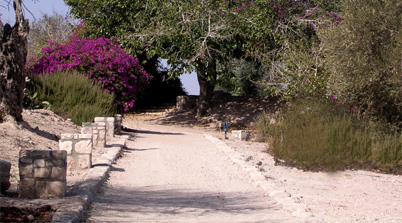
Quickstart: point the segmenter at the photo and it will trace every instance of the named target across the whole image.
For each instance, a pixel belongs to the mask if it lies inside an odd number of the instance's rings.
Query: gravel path
[[[169,128],[155,125],[138,125],[132,124],[131,128],[136,129],[135,139],[127,144],[127,149],[124,155],[113,167],[110,176],[102,192],[96,199],[88,216],[88,222],[231,222],[301,222],[288,212],[283,210],[282,206],[269,196],[262,190],[245,177],[245,173],[240,166],[234,164],[230,158],[210,140],[200,133],[176,132]]]

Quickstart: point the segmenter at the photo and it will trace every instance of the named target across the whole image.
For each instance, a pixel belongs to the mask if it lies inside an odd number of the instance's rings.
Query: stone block
[[[93,123],[89,122],[84,122],[82,123],[81,134],[93,134]]]
[[[50,172],[49,168],[34,168],[34,178],[46,178],[50,177]]]
[[[67,152],[63,150],[57,150],[59,151],[55,150],[57,151],[51,151],[50,154],[51,152],[51,157],[54,159],[61,160],[65,160],[67,157]]]
[[[62,167],[52,167],[51,170],[51,174],[50,178],[53,180],[64,181],[66,180],[66,168]]]
[[[33,177],[33,169],[34,169],[32,164],[25,165],[21,165],[21,164],[20,162],[19,169],[19,173],[21,178],[24,177]]]
[[[19,184],[18,189],[19,197],[22,198],[35,198],[36,194],[35,189],[35,180],[32,178],[21,178]]]
[[[26,156],[30,158],[35,160],[36,159],[42,159],[50,157],[50,150],[27,150],[26,152]]]
[[[46,163],[46,167],[64,167],[64,168],[66,167],[66,163],[65,159],[53,159],[51,160],[47,160]]]
[[[35,196],[36,194],[35,198],[47,198],[48,192],[47,194],[47,190],[46,188],[47,182],[45,181],[36,180],[35,183]]]
[[[3,160],[0,160],[0,193],[3,193],[10,188],[11,185],[9,180],[10,176],[11,163],[7,161]]]
[[[59,143],[59,149],[62,150],[66,151],[67,154],[71,154],[72,153],[73,145],[72,141],[64,141],[60,140]]]
[[[78,155],[77,158],[77,163],[79,168],[82,169],[87,169],[91,168],[92,164],[91,159],[91,155],[89,154],[87,155]]]
[[[28,164],[32,164],[33,163],[33,159],[24,157],[22,157],[19,159],[19,163]]]
[[[232,134],[233,137],[242,141],[248,140],[249,139],[251,135],[251,131],[247,130],[234,130],[233,129]]]
[[[46,183],[46,197],[48,198],[55,197],[60,198],[64,197],[64,196],[66,192],[66,182],[60,181],[49,181],[47,182]]]
[[[89,154],[92,153],[92,138],[88,139],[90,140],[80,140],[79,142],[75,143],[74,147],[74,151],[77,153],[85,154]]]
[[[46,167],[46,164],[45,159],[38,159],[34,160],[34,165],[35,169],[37,167]]]

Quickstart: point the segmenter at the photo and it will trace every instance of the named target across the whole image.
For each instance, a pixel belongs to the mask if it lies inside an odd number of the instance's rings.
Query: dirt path
[[[389,175],[363,171],[347,171],[335,173],[313,173],[282,166],[275,166],[271,156],[263,152],[267,145],[263,143],[237,141],[232,139],[222,142],[222,134],[204,129],[159,125],[156,118],[142,117],[130,117],[125,119],[125,125],[138,131],[134,133],[136,138],[128,143],[128,149],[123,157],[115,165],[103,192],[97,199],[93,206],[88,221],[95,222],[118,221],[133,222],[334,222],[369,222],[402,223],[402,176]]]
[[[94,203],[88,221],[93,222],[226,222],[299,222],[271,198],[265,195],[262,190],[244,177],[244,171],[236,165],[212,142],[202,134],[194,132],[184,132],[163,126],[139,124],[132,123],[131,128],[136,129],[135,140],[128,143],[125,155],[114,166],[109,179],[102,193]]]

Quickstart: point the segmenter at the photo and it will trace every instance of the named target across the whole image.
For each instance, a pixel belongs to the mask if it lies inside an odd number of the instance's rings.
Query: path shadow
[[[197,217],[201,217],[213,213],[218,213],[249,214],[263,210],[281,210],[276,206],[274,202],[263,203],[255,201],[255,194],[240,192],[227,192],[199,191],[184,189],[165,189],[158,187],[149,186],[147,187],[139,187],[131,189],[123,188],[111,189],[109,188],[107,193],[103,192],[95,200],[97,210],[102,210],[102,212],[97,212],[96,217],[98,218],[103,216],[108,217],[112,214],[117,219],[123,219],[127,218],[126,213],[130,213],[137,212],[141,215],[151,215],[155,214],[160,216],[173,217],[178,214],[183,213],[184,208],[186,213],[190,210],[195,212]]]
[[[47,139],[58,142],[59,141],[59,137],[57,135],[49,133],[50,132],[43,131],[38,128],[39,127],[33,128],[29,125],[30,124],[24,121],[22,121],[17,124],[19,124],[24,128],[27,130]]]
[[[124,127],[123,131],[125,132],[136,133],[145,134],[149,134],[166,135],[183,135],[185,134],[179,133],[163,132],[156,131],[144,130],[138,130],[125,127]]]

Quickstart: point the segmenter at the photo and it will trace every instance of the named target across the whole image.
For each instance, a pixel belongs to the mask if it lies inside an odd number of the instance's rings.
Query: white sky
[[[51,15],[55,12],[65,16],[68,12],[68,8],[65,4],[63,0],[25,0],[24,3],[27,9],[24,9],[25,17],[31,21],[41,18],[42,14],[46,14]],[[181,80],[185,89],[189,95],[199,95],[199,88],[195,72],[190,74],[185,74],[180,77]],[[1,19],[3,23],[9,23],[13,25],[15,21],[15,14],[13,10],[12,6],[7,7],[5,0],[0,0],[0,7]],[[162,63],[164,67],[167,63]]]

